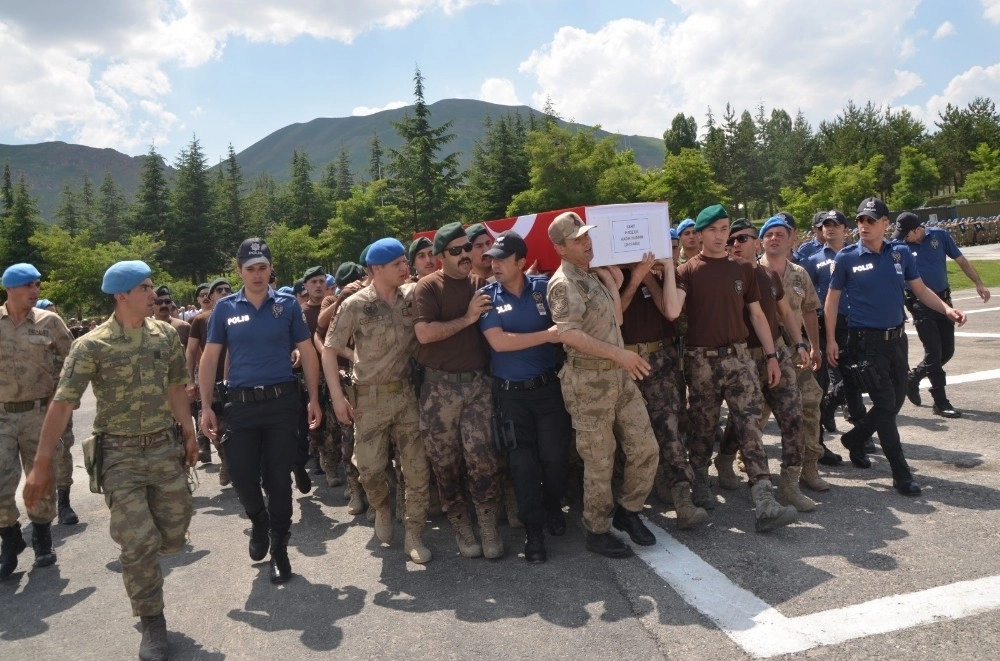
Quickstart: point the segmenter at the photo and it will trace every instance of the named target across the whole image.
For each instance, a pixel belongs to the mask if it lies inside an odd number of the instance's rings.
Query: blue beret
[[[760,231],[759,236],[762,237],[771,229],[775,227],[783,227],[791,234],[794,230],[782,216],[773,216],[765,222]]]
[[[383,265],[388,264],[401,256],[405,255],[405,248],[400,241],[394,238],[383,238],[372,243],[368,250],[366,257],[368,266]]]
[[[676,231],[678,237],[685,232],[688,228],[694,228],[695,222],[689,218],[684,220],[677,226]]]
[[[716,204],[705,208],[697,216],[695,224],[695,231],[701,231],[719,220],[729,218],[728,212],[722,204]]]
[[[18,263],[10,266],[5,270],[2,276],[2,284],[4,288],[18,287],[29,284],[41,278],[41,274],[33,265],[26,263]]]
[[[151,268],[145,263],[138,260],[131,261],[121,261],[112,265],[104,274],[101,291],[106,294],[115,294],[127,292],[151,276]]]
[[[281,286],[277,291],[277,292],[282,294],[293,295],[294,291],[292,287],[286,286]]]
[[[53,302],[48,299],[40,299],[36,302],[35,307],[39,309],[47,309],[53,306]]]
[[[326,277],[326,281],[325,286],[329,288],[335,286],[335,279],[333,275],[327,273]]]
[[[678,236],[677,229],[675,228],[671,228],[670,231],[670,237],[672,241],[676,241],[679,237]]]

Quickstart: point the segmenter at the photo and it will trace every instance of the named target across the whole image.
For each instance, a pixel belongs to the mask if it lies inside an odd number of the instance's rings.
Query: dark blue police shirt
[[[811,240],[802,244],[793,252],[792,261],[798,265],[803,266],[808,258],[821,250],[824,246],[824,244],[819,242],[815,239],[811,239]]]
[[[926,229],[925,237],[921,243],[907,243],[902,239],[894,241],[894,245],[905,244],[914,256],[916,260],[917,269],[924,284],[934,292],[941,292],[949,287],[946,262],[946,256],[955,259],[963,255],[949,232],[934,227]]]
[[[231,387],[243,388],[287,382],[294,379],[290,354],[292,346],[310,338],[310,333],[299,304],[294,296],[278,293],[269,287],[267,297],[259,309],[246,299],[244,287],[235,293],[223,298],[216,303],[208,322],[206,343],[225,344],[230,360],[228,382]]]
[[[898,327],[904,322],[903,293],[905,283],[919,278],[915,260],[906,245],[894,245],[883,239],[881,252],[875,253],[867,249],[862,241],[846,247],[836,255],[830,289],[848,292],[850,299],[848,328],[886,329]]]
[[[837,253],[831,248],[824,245],[821,250],[810,255],[802,265],[810,276],[817,291],[820,302],[819,317],[824,315],[823,309],[832,276],[834,259]],[[845,291],[841,296],[838,305],[838,314],[847,316],[849,308],[849,298]]]
[[[499,282],[492,283],[481,290],[490,298],[493,307],[479,321],[482,332],[492,328],[501,328],[504,332],[519,333],[530,333],[548,329],[553,325],[546,297],[548,278],[543,276],[527,276],[521,296],[516,296],[504,289]],[[497,352],[491,347],[492,368],[494,376],[503,380],[524,381],[554,370],[556,366],[552,344],[548,343],[517,351]]]

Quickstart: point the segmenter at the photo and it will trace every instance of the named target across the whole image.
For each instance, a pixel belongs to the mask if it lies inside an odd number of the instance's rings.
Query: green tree
[[[251,236],[265,237],[282,219],[282,197],[280,189],[273,177],[265,172],[258,176],[244,200],[246,216],[246,235]]]
[[[978,145],[985,143],[992,148],[1000,148],[1000,115],[997,111],[993,100],[989,98],[977,97],[964,108],[955,107],[949,103],[943,112],[939,112],[939,120],[935,123],[938,130],[931,140],[931,152],[939,165],[943,179],[956,189],[961,188],[965,182],[965,178],[976,166],[971,157],[971,153],[977,149]]]
[[[247,231],[245,224],[247,220],[244,197],[245,184],[242,170],[231,142],[227,151],[227,158],[220,165],[214,188],[214,213],[218,242],[223,258],[232,257]]]
[[[935,191],[940,182],[940,174],[936,163],[933,158],[921,152],[917,147],[905,146],[901,149],[900,164],[897,170],[897,181],[894,187],[891,202],[894,209],[911,209],[922,205]]]
[[[356,261],[364,248],[376,239],[387,237],[396,237],[402,239],[405,245],[409,245],[409,233],[405,226],[404,214],[396,205],[382,203],[388,184],[387,180],[378,180],[365,184],[353,186],[351,197],[337,203],[335,213],[330,222],[329,233],[329,252],[335,262]]]
[[[418,67],[414,76],[414,90],[415,102],[412,116],[407,113],[402,120],[393,123],[393,127],[404,143],[399,149],[390,149],[389,171],[391,175],[393,198],[406,215],[409,227],[413,232],[434,228],[458,218],[457,192],[461,179],[457,152],[440,157],[440,153],[456,136],[450,132],[452,121],[437,127],[431,126],[431,112],[424,100],[423,78]]]
[[[55,217],[58,225],[64,229],[72,236],[76,236],[82,228],[80,226],[80,212],[76,194],[70,184],[66,183],[60,193],[60,202],[55,212]]]
[[[328,215],[324,210],[320,202],[315,185],[311,178],[313,166],[307,154],[295,150],[292,157],[291,168],[291,179],[287,187],[287,193],[285,203],[287,224],[292,228],[307,227],[316,234],[326,226]]]
[[[375,131],[370,142],[368,173],[370,180],[374,182],[380,179],[384,179],[386,175],[383,161],[384,157],[384,150],[382,144],[377,135],[377,131]]]
[[[665,148],[667,155],[678,155],[682,149],[697,149],[699,145],[697,137],[697,122],[693,116],[686,116],[682,113],[677,113],[671,123],[671,128],[664,132],[663,137]]]
[[[0,182],[0,207],[0,219],[5,218],[12,212],[14,204],[14,187],[9,163],[5,163],[2,178]]]
[[[209,176],[206,159],[196,135],[181,152],[175,162],[176,178],[171,202],[173,210],[171,223],[165,236],[167,240],[163,253],[169,271],[177,277],[187,279],[195,283],[206,280],[207,274],[220,272],[225,264],[218,241],[218,234],[213,215],[214,202],[212,186]]]
[[[149,150],[142,160],[139,185],[136,192],[132,227],[134,232],[156,236],[170,225],[170,192],[165,173],[165,164],[163,158],[151,144]]]
[[[845,210],[849,213],[863,199],[877,192],[878,173],[884,161],[880,154],[876,154],[865,163],[832,166],[822,165],[814,166],[801,188],[783,187],[781,191],[781,198],[784,208],[793,214],[805,227],[813,214],[822,210],[836,209]]]
[[[312,235],[308,226],[292,228],[284,224],[277,224],[267,236],[267,243],[271,250],[274,268],[280,283],[291,283],[301,277],[305,270],[311,266],[319,264],[329,268],[332,260],[328,245],[330,237],[325,233],[318,237]]]
[[[681,219],[694,216],[706,206],[724,201],[724,187],[717,183],[710,167],[700,152],[692,148],[684,148],[676,155],[668,156],[663,169],[647,172],[644,176],[644,185],[641,195],[642,199],[668,202],[670,215],[675,225]]]
[[[91,233],[96,229],[97,207],[97,198],[91,181],[88,175],[84,172],[78,202],[80,218],[79,224],[81,229],[90,231]]]
[[[124,192],[114,179],[110,171],[106,170],[101,184],[99,188],[99,198],[97,204],[97,216],[91,236],[96,243],[107,243],[115,241],[123,242],[130,233],[129,222],[129,204]]]
[[[21,175],[15,188],[9,214],[2,219],[2,236],[0,236],[0,247],[3,251],[1,262],[5,267],[13,263],[26,262],[41,266],[38,250],[29,241],[30,237],[34,234],[39,226],[37,203],[30,193],[25,176]]]
[[[968,155],[975,169],[966,176],[964,185],[955,195],[960,198],[966,198],[972,201],[995,200],[1000,193],[1000,147],[993,149],[986,143],[982,143]]]
[[[519,114],[507,114],[495,122],[488,115],[484,121],[485,134],[474,144],[472,162],[468,171],[463,192],[470,217],[483,220],[502,218],[514,196],[530,187],[530,164],[526,149],[527,133],[524,123]]]

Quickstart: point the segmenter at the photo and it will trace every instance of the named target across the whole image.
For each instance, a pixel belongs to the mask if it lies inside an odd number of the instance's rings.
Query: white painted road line
[[[1000,338],[1000,333],[981,333],[971,332],[957,331],[953,334],[957,337],[970,338]],[[914,330],[907,330],[906,334],[910,336],[916,336],[919,334]]]
[[[984,371],[952,376],[950,374],[947,378],[948,385],[952,385],[975,382],[1000,378],[1000,369]],[[926,389],[930,387],[929,379],[925,378],[920,382],[920,387]]]
[[[738,586],[658,526],[653,523],[650,527],[658,542],[652,547],[635,547],[636,553],[688,603],[708,618],[749,655],[759,658],[795,653],[816,647],[837,644],[848,640],[895,631],[947,619],[957,619],[1000,608],[1000,576],[985,577],[901,595],[894,595],[855,605],[792,618],[787,617],[748,591]]]
[[[973,310],[965,311],[965,315],[987,312],[991,312],[1000,310],[1000,307],[994,307],[992,308],[985,308]]]

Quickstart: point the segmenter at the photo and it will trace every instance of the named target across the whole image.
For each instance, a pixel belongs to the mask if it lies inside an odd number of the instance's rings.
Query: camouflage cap
[[[586,234],[597,226],[591,225],[586,225],[577,213],[570,211],[559,214],[548,227],[548,235],[553,244],[562,244],[567,240],[576,239]]]

